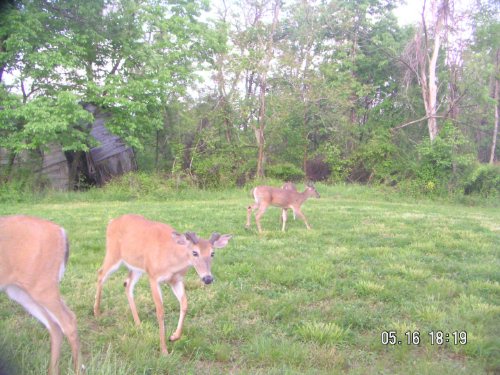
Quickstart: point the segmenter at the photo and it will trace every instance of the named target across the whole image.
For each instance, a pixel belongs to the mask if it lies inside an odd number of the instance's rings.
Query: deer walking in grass
[[[156,314],[159,326],[160,340],[160,347],[163,354],[168,354],[165,338],[164,311],[160,283],[167,282],[180,303],[180,314],[176,330],[170,337],[170,341],[175,341],[181,337],[183,324],[187,311],[187,299],[184,287],[183,278],[189,268],[193,266],[201,279],[206,284],[212,283],[211,264],[215,249],[225,247],[232,236],[213,233],[209,240],[205,240],[190,232],[179,234],[169,225],[148,220],[141,216],[128,214],[111,221],[107,228],[106,251],[104,262],[98,273],[97,289],[94,307],[94,315],[99,317],[102,287],[107,278],[123,264],[129,269],[129,274],[124,284],[131,311],[136,325],[140,324],[133,293],[135,285],[143,273],[147,273],[156,309]]]
[[[63,276],[69,256],[69,246],[65,230],[61,227],[49,221],[33,217],[19,215],[15,216],[0,217],[0,290],[4,290],[10,298],[23,306],[28,312],[42,323],[49,330],[51,345],[51,353],[48,374],[53,375],[59,374],[59,360],[63,338],[65,334],[71,347],[75,373],[78,374],[80,369],[80,347],[75,314],[65,305],[60,293],[59,284]]]
[[[251,223],[250,223],[252,212],[256,210],[255,219],[259,233],[262,233],[262,230],[260,220],[266,210],[270,205],[282,208],[282,217],[283,221],[282,226],[282,231],[285,231],[287,216],[287,210],[285,209],[291,208],[296,215],[303,220],[307,228],[310,229],[310,226],[301,210],[301,206],[308,198],[313,197],[319,198],[320,196],[314,186],[308,185],[303,193],[291,190],[287,190],[266,186],[259,186],[253,189],[252,192],[256,203],[247,208],[247,217],[246,228],[250,228]]]

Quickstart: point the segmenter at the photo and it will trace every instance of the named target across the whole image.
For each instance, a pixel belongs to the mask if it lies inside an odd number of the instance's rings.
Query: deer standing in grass
[[[165,338],[164,311],[160,283],[167,282],[180,303],[180,313],[177,328],[170,337],[170,341],[175,341],[181,337],[183,323],[187,310],[187,299],[184,287],[183,278],[189,268],[193,266],[201,279],[206,284],[212,283],[211,264],[215,249],[225,247],[232,236],[213,233],[209,240],[199,239],[195,233],[189,232],[182,234],[175,232],[173,228],[165,224],[148,220],[141,216],[128,214],[113,220],[108,224],[106,243],[106,255],[102,266],[98,272],[98,278],[94,309],[95,316],[100,316],[100,303],[103,284],[107,278],[123,264],[129,269],[129,274],[124,284],[131,311],[136,325],[140,324],[133,294],[134,287],[143,273],[147,273],[155,305],[160,335],[160,347],[163,354],[168,354]]]
[[[80,347],[77,329],[77,323],[75,315],[66,305],[62,299],[60,292],[59,285],[65,270],[69,254],[69,246],[65,230],[61,227],[49,221],[33,217],[20,215],[14,216],[0,217],[0,290],[4,290],[10,298],[23,306],[28,312],[42,323],[49,330],[51,345],[51,353],[48,373],[52,375],[59,374],[59,361],[62,343],[64,334],[67,338],[72,351],[75,373],[79,374]]]
[[[314,186],[308,185],[303,193],[291,190],[287,190],[266,186],[259,186],[253,189],[252,192],[256,203],[247,208],[247,220],[246,227],[250,228],[251,223],[250,223],[252,212],[256,210],[255,219],[259,233],[262,233],[262,230],[260,220],[269,205],[276,206],[282,208],[282,217],[283,221],[282,226],[282,231],[285,231],[287,216],[287,210],[285,209],[291,208],[296,215],[303,220],[307,228],[310,229],[310,226],[301,210],[301,206],[308,198],[313,197],[319,198],[320,196]]]

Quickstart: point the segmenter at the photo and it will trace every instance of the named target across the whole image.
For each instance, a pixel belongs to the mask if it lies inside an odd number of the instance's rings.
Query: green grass
[[[302,209],[314,229],[307,231],[303,223],[289,218],[286,234],[280,231],[279,210],[270,208],[262,220],[264,235],[258,236],[253,218],[251,231],[244,230],[246,207],[251,201],[248,189],[219,192],[186,190],[179,195],[167,192],[159,199],[127,199],[126,194],[106,197],[105,193],[51,195],[32,203],[0,204],[0,214],[30,214],[53,220],[66,228],[71,242],[70,260],[61,288],[66,301],[77,315],[84,359],[89,374],[476,374],[500,372],[500,210],[492,207],[471,207],[450,203],[409,200],[365,187],[320,186],[321,199],[307,201]],[[124,213],[138,213],[154,220],[167,222],[179,231],[195,231],[206,238],[214,231],[235,235],[229,245],[216,254],[212,268],[216,281],[208,287],[202,285],[192,269],[186,279],[189,308],[181,340],[168,344],[170,356],[161,356],[155,310],[146,276],[137,284],[135,295],[142,326],[134,325],[122,284],[127,273],[122,268],[104,284],[101,318],[93,318],[92,310],[97,270],[104,258],[105,230],[108,220]],[[49,337],[43,326],[23,312],[22,308],[0,293],[0,355],[22,374],[39,374],[45,371],[49,357]],[[430,345],[428,333],[432,331],[467,331],[467,345]],[[174,330],[178,317],[178,302],[166,285],[163,289],[167,335]],[[398,339],[406,341],[405,331],[420,331],[420,345],[381,345],[382,331],[397,331]],[[69,346],[63,346],[62,370],[71,374]]]

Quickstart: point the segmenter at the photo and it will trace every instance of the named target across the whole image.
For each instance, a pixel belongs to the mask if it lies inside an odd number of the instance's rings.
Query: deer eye
[[[192,252],[193,256],[198,257],[199,255],[200,254],[196,251],[194,251]]]

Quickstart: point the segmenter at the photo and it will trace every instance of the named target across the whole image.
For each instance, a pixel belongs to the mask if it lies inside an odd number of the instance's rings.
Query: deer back
[[[188,268],[190,264],[188,250],[185,245],[178,244],[173,238],[175,230],[170,226],[163,223],[151,221],[139,215],[132,215],[128,214],[120,217],[111,221],[107,230],[107,251],[113,251],[116,257],[121,259],[129,266],[140,269],[152,275],[160,275],[173,274],[184,271]]]
[[[68,257],[68,249],[66,235],[64,229],[50,221],[28,216],[18,215],[0,218],[0,286],[13,283],[25,288],[30,288],[43,282],[48,285],[56,285],[62,277]]]

